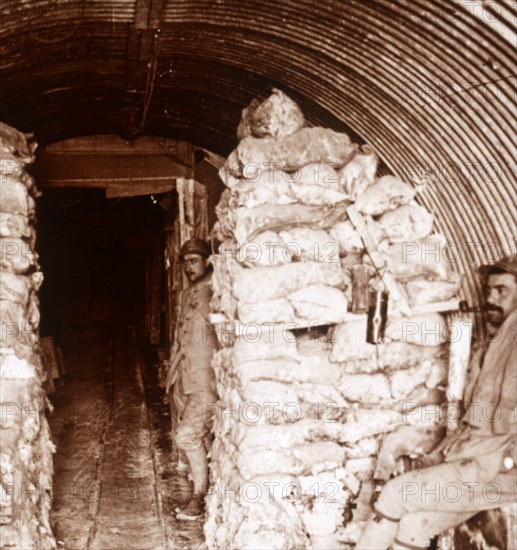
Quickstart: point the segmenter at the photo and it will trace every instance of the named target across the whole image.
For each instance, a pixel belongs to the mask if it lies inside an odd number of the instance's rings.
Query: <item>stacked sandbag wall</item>
[[[444,253],[447,241],[433,230],[433,215],[414,202],[418,189],[391,176],[376,178],[377,156],[370,147],[353,144],[347,135],[326,129],[305,127],[304,118],[297,105],[276,89],[270,98],[245,108],[238,132],[239,144],[219,173],[227,187],[217,208],[218,220],[212,237],[222,243],[214,258],[212,317],[222,347],[214,359],[220,401],[215,416],[215,439],[211,454],[211,487],[207,502],[206,538],[210,548],[343,548],[353,545],[370,510],[377,480],[385,480],[403,465],[402,456],[429,449],[441,434],[445,420],[443,412],[448,366],[447,325],[439,310],[458,293],[458,278]],[[353,284],[359,271],[368,288],[390,290],[389,319],[383,344],[366,343],[367,315],[364,306],[364,290]],[[424,253],[426,248],[438,252],[434,258]]]
[[[0,314],[1,330],[0,353],[0,402],[1,412],[0,435],[0,548],[53,549],[56,545],[49,523],[52,491],[52,455],[54,448],[51,442],[49,428],[45,415],[47,400],[44,388],[46,376],[42,363],[38,332],[39,318],[38,290],[42,281],[35,251],[35,199],[38,195],[33,179],[26,171],[26,166],[33,161],[34,145],[27,142],[26,136],[0,122]]]

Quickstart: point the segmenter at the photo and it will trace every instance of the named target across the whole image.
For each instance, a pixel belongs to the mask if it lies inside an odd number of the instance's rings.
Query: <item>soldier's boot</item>
[[[193,494],[190,501],[187,506],[177,513],[176,518],[189,521],[197,520],[202,517],[204,512],[204,498],[206,494],[208,486],[208,462],[206,452],[202,445],[200,448],[193,451],[188,451],[185,453],[188,459],[194,486],[193,489]]]
[[[355,546],[356,550],[387,550],[394,541],[396,535],[398,530],[399,524],[399,520],[393,520],[374,514],[373,518],[369,520],[359,540]]]

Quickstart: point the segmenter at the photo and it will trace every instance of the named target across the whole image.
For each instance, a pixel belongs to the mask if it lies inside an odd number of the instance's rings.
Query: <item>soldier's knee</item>
[[[399,478],[394,478],[386,483],[382,489],[378,498],[375,504],[375,509],[382,515],[388,518],[395,519],[400,519],[404,511],[402,499],[403,487],[403,481]]]
[[[194,451],[198,449],[204,445],[203,438],[198,434],[197,430],[193,429],[189,426],[184,425],[180,424],[176,432],[175,436],[175,440],[178,448],[185,452]]]

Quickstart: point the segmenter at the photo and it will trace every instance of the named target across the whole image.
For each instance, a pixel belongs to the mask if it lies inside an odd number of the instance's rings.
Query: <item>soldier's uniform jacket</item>
[[[212,357],[218,346],[215,332],[208,319],[209,305],[212,295],[210,284],[211,273],[200,280],[186,288],[180,293],[179,304],[179,312],[175,346],[179,355],[179,381],[185,395],[203,391],[208,391],[216,393],[215,376],[211,364]]]
[[[458,460],[467,457],[488,456],[493,453],[496,460],[499,460],[498,453],[510,444],[517,444],[517,417],[516,402],[517,380],[517,347],[516,342],[517,310],[507,318],[489,345],[483,360],[483,366],[478,376],[468,408],[463,418],[465,429],[453,438],[446,456],[446,461]]]

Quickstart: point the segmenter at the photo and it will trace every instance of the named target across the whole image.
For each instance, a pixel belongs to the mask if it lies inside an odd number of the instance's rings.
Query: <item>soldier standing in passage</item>
[[[489,323],[497,329],[487,344],[485,355],[461,426],[443,441],[434,452],[436,459],[433,466],[408,472],[389,481],[382,490],[376,503],[374,513],[356,546],[356,550],[386,550],[391,544],[393,549],[427,549],[434,536],[465,521],[480,511],[502,507],[517,500],[517,314],[517,254],[504,257],[494,264],[481,266],[479,272],[485,289]]]
[[[203,515],[204,500],[208,487],[208,442],[212,424],[213,404],[218,401],[215,383],[215,376],[210,362],[217,347],[215,331],[206,329],[209,325],[208,317],[210,300],[212,295],[210,284],[212,270],[207,260],[210,254],[210,247],[208,243],[198,238],[192,238],[182,245],[178,255],[190,285],[180,293],[178,322],[175,340],[171,353],[171,364],[167,379],[167,392],[173,386],[174,395],[169,398],[179,417],[177,429],[174,435],[178,448],[184,452],[188,460],[191,476],[193,480],[193,492],[190,502],[182,509],[177,510],[177,518],[184,520],[196,520]]]

